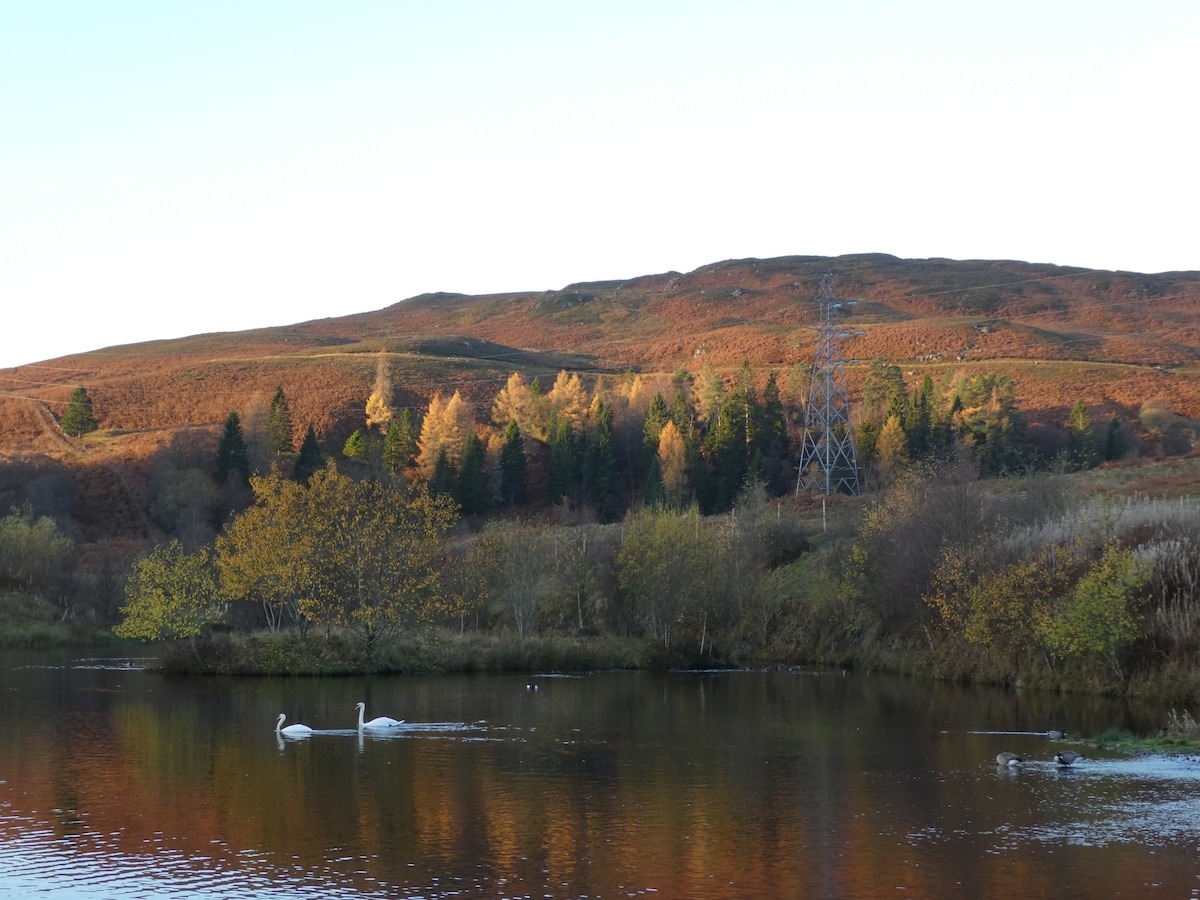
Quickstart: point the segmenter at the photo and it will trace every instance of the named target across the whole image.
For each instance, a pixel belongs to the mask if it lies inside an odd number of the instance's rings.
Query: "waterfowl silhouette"
[[[1003,751],[996,756],[996,764],[1003,766],[1007,765],[1012,766],[1017,765],[1023,762],[1023,758],[1017,754],[1007,751]]]
[[[1081,754],[1071,750],[1060,750],[1054,757],[1055,762],[1062,766],[1069,766],[1078,760],[1084,758]]]

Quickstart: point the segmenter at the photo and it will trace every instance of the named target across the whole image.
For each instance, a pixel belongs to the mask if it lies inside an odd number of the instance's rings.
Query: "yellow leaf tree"
[[[668,504],[675,508],[682,508],[688,500],[688,481],[686,445],[673,421],[668,420],[660,432],[657,452],[664,491]]]
[[[137,561],[126,591],[127,604],[120,609],[125,619],[113,629],[119,637],[142,640],[185,638],[194,641],[206,627],[222,621],[226,605],[210,550],[204,549],[191,554],[187,552],[180,541],[174,540],[166,545],[159,545],[147,556]]]
[[[309,482],[307,526],[313,537],[313,581],[311,595],[305,599],[303,611],[316,622],[344,627],[359,635],[369,659],[375,657],[379,649],[402,628],[431,620],[436,614],[448,614],[450,601],[441,591],[440,576],[448,554],[446,535],[457,519],[457,507],[448,497],[431,497],[424,484],[412,488],[368,479],[358,482],[339,473],[331,463]]]
[[[569,374],[564,370],[558,374],[554,385],[548,395],[552,407],[556,413],[559,421],[568,421],[574,429],[580,429],[587,414],[589,404],[586,392],[578,374]]]
[[[448,461],[456,466],[460,463],[464,440],[473,427],[473,419],[470,408],[462,399],[460,392],[456,391],[449,400],[443,402],[440,393],[433,396],[423,421],[419,442],[418,469],[426,481],[433,478],[439,455],[445,449]]]
[[[218,568],[224,589],[233,600],[251,601],[259,604],[266,624],[274,632],[287,623],[306,631],[308,621],[301,611],[302,600],[312,588],[313,533],[305,526],[310,517],[308,494],[304,486],[274,470],[269,477],[252,476],[251,487],[255,496],[255,503],[233,520],[216,542]]]

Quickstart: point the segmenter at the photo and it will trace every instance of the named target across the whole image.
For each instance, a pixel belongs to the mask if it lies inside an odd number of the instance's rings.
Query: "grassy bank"
[[[0,647],[37,649],[68,644],[78,640],[79,636],[59,620],[57,611],[49,601],[39,595],[16,591],[0,591]]]
[[[540,636],[520,637],[510,633],[465,634],[433,630],[400,638],[371,656],[346,634],[261,633],[249,635],[218,635],[208,639],[164,645],[158,668],[163,672],[187,674],[317,676],[395,673],[410,674],[437,672],[576,672],[612,669],[662,669],[688,666],[693,662],[684,655],[665,652],[653,641],[636,638]]]

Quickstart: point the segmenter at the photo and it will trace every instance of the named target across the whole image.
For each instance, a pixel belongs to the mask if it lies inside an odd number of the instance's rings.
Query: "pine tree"
[[[929,452],[933,444],[934,414],[933,382],[930,375],[926,374],[914,395],[911,405],[912,413],[907,423],[906,435],[910,451],[914,457],[922,457]]]
[[[457,480],[457,472],[453,463],[450,459],[447,448],[443,446],[439,452],[434,465],[433,473],[430,483],[430,493],[434,496],[453,496]]]
[[[409,466],[416,451],[416,443],[414,438],[410,411],[406,407],[394,418],[389,426],[385,439],[382,453],[385,467],[394,474],[399,473]]]
[[[1121,421],[1113,414],[1108,426],[1105,444],[1105,461],[1115,461],[1121,459],[1125,452],[1125,441]]]
[[[1071,467],[1078,469],[1090,469],[1096,465],[1099,456],[1092,423],[1087,407],[1083,400],[1079,399],[1071,409],[1067,424],[1068,448],[1068,461]]]
[[[743,484],[748,470],[745,418],[741,404],[732,397],[719,411],[705,439],[705,455],[712,478],[711,493],[708,498],[711,505],[705,512],[722,512],[729,509]]]
[[[302,484],[307,484],[309,480],[323,465],[323,455],[316,437],[314,427],[310,423],[297,455],[293,473],[294,480]]]
[[[243,482],[248,484],[250,473],[248,451],[240,423],[240,419],[236,411],[231,411],[224,424],[223,431],[218,443],[215,474],[218,484],[224,484],[235,475]]]
[[[617,480],[616,459],[612,444],[612,410],[598,396],[593,404],[591,413],[594,424],[588,449],[589,460],[588,469],[587,499],[595,508],[598,516],[603,520],[614,518],[617,502]]]
[[[65,434],[77,437],[96,430],[97,426],[93,411],[93,403],[86,389],[81,386],[74,390],[68,402],[67,408],[60,422],[60,427]]]
[[[551,446],[551,454],[547,476],[547,498],[551,503],[558,504],[571,497],[574,484],[574,446],[573,435],[568,421],[564,420],[557,423],[554,440]]]
[[[461,468],[459,473],[457,498],[464,514],[477,514],[485,511],[488,504],[488,483],[484,465],[485,457],[483,445],[476,433],[472,432],[465,439],[462,454]]]
[[[281,386],[278,385],[270,405],[267,426],[268,447],[275,453],[293,453],[293,427],[290,412],[287,401]]]
[[[365,462],[369,454],[367,443],[360,430],[356,429],[349,437],[345,443],[342,452],[344,457],[357,462]]]
[[[644,465],[648,466],[651,459],[656,455],[662,429],[668,420],[670,422],[670,413],[665,400],[661,392],[656,392],[651,401],[643,422]]]
[[[527,461],[524,449],[524,441],[516,419],[510,421],[505,430],[503,444],[500,457],[501,483],[501,493],[504,503],[511,506],[524,505],[526,497],[526,477]]]

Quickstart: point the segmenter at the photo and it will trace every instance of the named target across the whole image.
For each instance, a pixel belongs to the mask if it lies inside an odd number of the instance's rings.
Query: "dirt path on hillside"
[[[46,404],[40,401],[33,401],[42,428],[42,432],[74,456],[83,456],[82,450],[71,442],[62,430]]]

